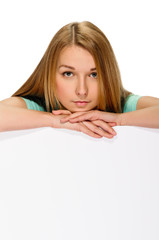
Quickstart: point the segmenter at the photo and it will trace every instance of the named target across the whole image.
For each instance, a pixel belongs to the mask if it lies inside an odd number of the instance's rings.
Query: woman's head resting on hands
[[[57,32],[51,41],[45,53],[40,62],[32,74],[19,90],[14,93],[13,96],[34,96],[45,99],[45,102],[47,111],[50,111],[54,109],[67,109],[72,112],[83,111],[88,111],[92,109],[104,110],[115,112],[121,112],[124,99],[126,98],[129,92],[124,89],[121,81],[119,68],[112,48],[108,40],[102,31],[93,24],[87,21],[82,22],[74,22],[66,25]]]

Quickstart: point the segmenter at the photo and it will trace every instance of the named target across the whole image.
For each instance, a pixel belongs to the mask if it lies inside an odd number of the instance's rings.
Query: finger
[[[91,130],[90,131],[90,127],[89,129],[85,124],[81,122],[79,126],[79,131],[84,133],[92,137],[97,138],[102,138],[102,136],[98,134],[97,134]]]
[[[94,120],[99,119],[100,112],[98,111],[90,111],[86,112],[80,112],[74,113],[70,116],[63,118],[62,122],[64,122],[68,121],[72,123],[79,122],[81,122],[85,120]]]
[[[103,122],[105,121],[99,120],[94,120],[96,121],[92,121],[92,123],[101,128],[103,128],[101,129],[111,134],[116,135],[116,133],[114,129],[110,126],[108,125],[110,124]]]
[[[114,134],[112,134],[103,130],[103,129],[97,126],[91,122],[85,121],[82,123],[87,126],[91,131],[103,137],[109,138],[113,138],[114,136]]]
[[[61,121],[62,123],[67,122],[74,118],[78,117],[86,113],[84,112],[75,112],[77,113],[73,113],[69,116],[67,116],[61,119]]]
[[[72,123],[74,124],[67,122],[69,123],[65,123],[64,122],[63,127],[66,128],[74,130],[85,133],[86,134],[92,137],[97,138],[101,138],[103,137],[93,132],[86,126],[81,122],[82,123]]]
[[[72,113],[68,110],[54,110],[51,112],[55,115],[67,114],[71,114]]]
[[[114,122],[110,123],[111,122],[107,123],[108,125],[112,127],[113,127],[118,125]]]
[[[99,111],[89,111],[91,112],[82,113],[84,114],[74,117],[75,116],[71,116],[70,115],[69,122],[73,123],[78,122],[82,122],[86,120],[90,120],[90,121],[99,119],[103,119],[102,118],[103,113]]]

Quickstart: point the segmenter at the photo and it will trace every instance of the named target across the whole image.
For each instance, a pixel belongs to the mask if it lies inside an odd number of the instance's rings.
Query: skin
[[[3,118],[5,122],[1,123],[2,128],[0,129],[1,131],[10,130],[21,129],[25,129],[38,126],[49,126],[55,128],[64,128],[79,131],[84,133],[92,137],[99,138],[104,137],[108,138],[112,138],[116,134],[112,127],[108,124],[104,123],[104,121],[81,121],[77,123],[72,123],[68,122],[62,123],[61,121],[64,117],[78,112],[79,113],[88,112],[97,107],[98,101],[98,80],[95,63],[93,58],[91,54],[87,51],[82,48],[75,46],[71,46],[73,47],[68,47],[62,50],[59,56],[57,64],[56,75],[56,92],[59,100],[63,106],[64,110],[58,111],[51,113],[47,113],[30,110],[23,111],[23,109],[16,109],[16,116],[14,111],[9,106],[13,106],[23,108],[27,108],[26,104],[23,99],[16,97],[12,97],[8,99],[2,101],[0,107],[0,113],[5,115]],[[21,126],[19,123],[19,119],[21,119]],[[6,115],[9,116],[6,122]],[[43,124],[42,119],[45,119]],[[8,105],[7,109],[6,105]]]
[[[13,97],[0,101],[0,131],[6,131],[40,127],[64,128],[82,132],[92,137],[97,138],[105,137],[108,138],[113,138],[116,134],[113,128],[115,126],[137,126],[153,128],[159,128],[159,99],[154,97],[144,96],[139,99],[137,103],[137,111],[125,113],[112,113],[95,110],[98,100],[98,77],[95,73],[95,69],[90,71],[90,68],[95,68],[94,62],[92,56],[86,50],[74,47],[67,49],[63,49],[67,51],[61,52],[58,64],[72,64],[74,69],[62,70],[57,68],[56,75],[56,81],[58,92],[58,96],[65,109],[63,110],[52,111],[54,113],[31,110],[28,110],[26,103],[21,97]],[[78,100],[88,100],[88,104],[74,104]],[[61,71],[65,70],[65,74],[60,72]]]
[[[68,110],[53,111],[54,115],[70,114],[75,113],[87,112],[95,109],[98,103],[98,78],[95,63],[93,58],[91,54],[86,50],[78,46],[73,45],[68,47],[64,48],[61,52],[58,59],[56,73],[56,90],[57,96],[63,107]],[[98,121],[90,121],[92,122],[84,121],[81,122],[83,128],[85,126],[89,131],[94,133],[99,137],[103,137],[112,138],[116,133],[112,127],[116,124],[113,123],[105,125],[103,121],[96,120]],[[85,103],[81,103],[84,101]]]
[[[93,109],[97,106],[98,102],[98,80],[95,63],[93,58],[91,54],[86,50],[80,47],[76,46],[72,46],[66,48],[62,50],[58,60],[56,74],[56,90],[57,96],[63,107],[71,112],[75,112],[88,111]],[[75,101],[85,101],[88,103],[75,103]]]
[[[112,113],[95,110],[98,102],[98,76],[96,76],[95,65],[93,58],[89,52],[77,46],[72,46],[64,49],[61,53],[59,57],[57,69],[56,74],[56,81],[57,95],[59,99],[65,110],[61,110],[53,111],[54,116],[66,114],[69,115],[60,119],[60,122],[64,124],[68,122],[73,124],[77,123],[81,123],[85,125],[88,129],[102,137],[102,136],[110,138],[116,135],[116,133],[112,127],[117,126],[137,126],[155,128],[159,128],[159,99],[157,98],[146,96],[141,97],[138,101],[136,111],[125,113]],[[88,101],[87,104],[81,106],[77,105],[74,101]],[[66,66],[59,67],[64,64]],[[92,71],[89,69],[95,69]]]

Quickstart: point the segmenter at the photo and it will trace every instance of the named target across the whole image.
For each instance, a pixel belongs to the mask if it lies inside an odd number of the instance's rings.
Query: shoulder
[[[159,98],[148,96],[143,96],[138,100],[136,110],[137,110],[145,108],[154,106],[158,105],[159,107]]]
[[[28,109],[40,111],[46,111],[45,106],[45,105],[42,100],[38,99],[40,98],[34,97],[29,96],[27,97],[21,97],[25,102],[27,106]]]
[[[133,94],[132,94],[128,95],[128,96],[125,101],[123,112],[128,112],[135,111],[137,109],[137,105],[138,101],[142,96]]]
[[[45,108],[39,100],[38,103],[36,98],[36,101],[30,99],[26,97],[11,97],[6,99],[5,99],[1,101],[0,102],[1,104],[13,107],[23,108],[33,110],[42,111],[46,111]]]
[[[159,98],[148,96],[143,96],[132,94],[130,94],[126,99],[123,112],[128,112],[138,110],[145,108],[154,106],[158,105],[159,107]]]
[[[0,101],[0,103],[4,104],[5,105],[14,107],[25,108],[27,109],[27,105],[25,101],[20,97],[11,97]]]

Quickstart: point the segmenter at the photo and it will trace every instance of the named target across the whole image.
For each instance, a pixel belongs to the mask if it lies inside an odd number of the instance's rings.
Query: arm
[[[28,110],[26,104],[23,99],[22,99],[18,97],[13,97],[0,101],[0,132],[5,131],[16,130],[27,129],[45,127],[51,126],[52,122],[52,118],[51,113],[43,112],[32,110]]]
[[[137,126],[153,128],[159,128],[159,98],[150,97],[144,96],[146,97],[141,97],[138,101],[136,111],[135,111],[124,113],[121,114],[120,119],[119,125],[124,126]]]
[[[27,106],[25,102],[22,98],[18,97],[12,97],[1,101],[0,102],[0,132],[6,131],[17,130],[36,128],[46,127],[59,128],[63,128],[82,132],[92,137],[99,138],[103,136],[112,138],[114,136],[110,133],[111,134],[103,134],[100,132],[98,133],[94,132],[87,127],[84,123],[73,123],[75,124],[67,123],[63,124],[59,121],[64,117],[71,113],[67,110],[63,110],[63,114],[57,116],[52,114],[53,113],[46,112],[27,109]]]
[[[159,98],[149,97],[141,97],[138,101],[137,106],[137,110],[135,111],[123,113],[114,113],[104,112],[96,110],[87,112],[75,113],[62,119],[61,122],[64,122],[63,123],[68,121],[72,123],[83,121],[90,121],[96,123],[95,121],[100,120],[106,124],[108,123],[112,126],[136,126],[154,128],[159,128]],[[102,125],[97,125],[102,127]]]

